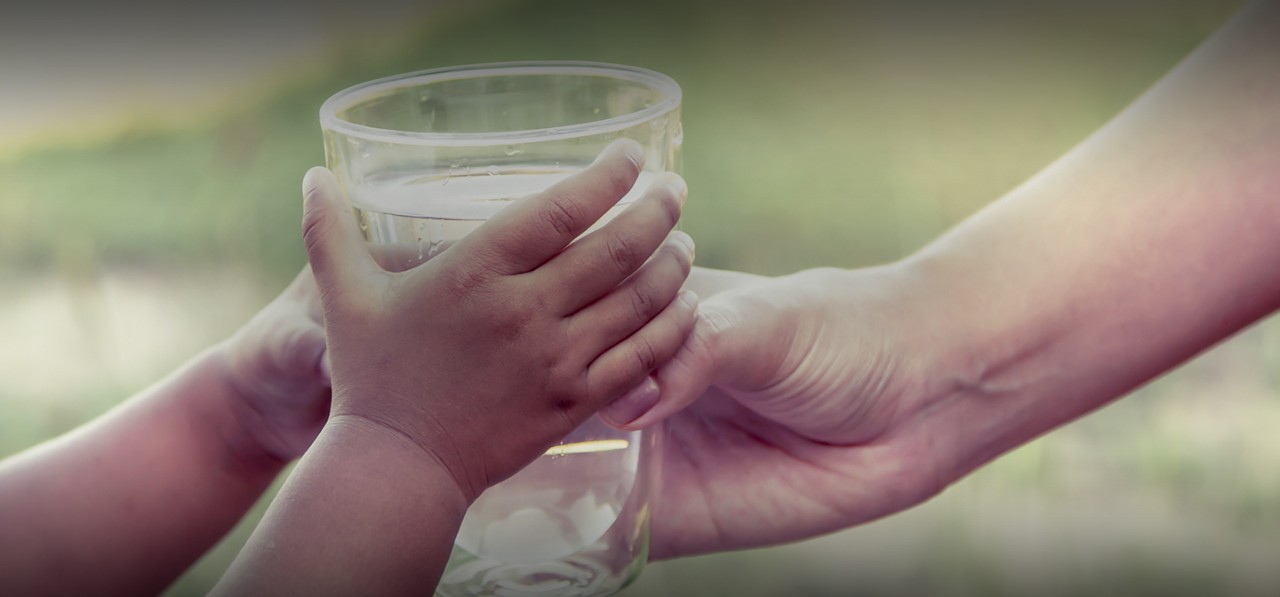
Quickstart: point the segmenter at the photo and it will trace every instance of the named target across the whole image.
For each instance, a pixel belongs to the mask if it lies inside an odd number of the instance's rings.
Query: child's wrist
[[[253,407],[257,398],[235,374],[228,353],[230,341],[224,341],[198,357],[200,367],[205,368],[216,381],[222,415],[214,417],[218,436],[229,457],[255,467],[281,467],[293,459],[281,453],[277,441],[271,440],[272,433],[262,414]]]
[[[458,463],[439,453],[439,449],[411,430],[407,430],[387,419],[366,414],[335,410],[328,420],[322,436],[326,436],[332,441],[341,442],[343,450],[374,450],[379,452],[396,454],[398,459],[414,463],[416,469],[438,471],[442,479],[448,482],[449,488],[454,490],[464,509],[472,503],[485,488],[482,483],[475,482]]]
[[[257,486],[267,483],[283,468],[285,462],[265,452],[251,431],[245,425],[236,405],[240,400],[229,378],[227,363],[222,345],[218,345],[197,355],[169,379],[162,383],[171,387],[167,394],[173,397],[166,408],[173,409],[176,420],[182,421],[193,444],[207,461],[209,466],[236,481]]]

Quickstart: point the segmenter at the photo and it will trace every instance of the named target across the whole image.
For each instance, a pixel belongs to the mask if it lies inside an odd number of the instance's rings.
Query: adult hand
[[[929,346],[933,328],[921,298],[908,291],[910,275],[899,267],[851,271],[817,269],[773,279],[697,268],[689,283],[702,298],[694,334],[674,360],[656,373],[663,400],[637,419],[626,423],[623,405],[612,405],[601,414],[625,428],[642,428],[666,419],[662,493],[655,496],[651,551],[655,559],[785,542],[846,528],[914,505],[941,491],[950,473],[928,404],[947,389]]]

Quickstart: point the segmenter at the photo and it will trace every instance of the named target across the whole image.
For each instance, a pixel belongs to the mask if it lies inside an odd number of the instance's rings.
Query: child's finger
[[[558,304],[563,314],[574,313],[605,295],[644,264],[668,235],[678,221],[687,191],[684,181],[677,174],[667,174],[655,181],[637,201],[610,222],[576,242],[538,271],[538,275],[546,275],[560,282],[554,287],[559,295]],[[668,297],[658,305],[666,305]]]
[[[717,374],[712,344],[717,342],[720,326],[706,315],[707,307],[704,303],[696,317],[693,329],[673,358],[658,368],[640,385],[602,409],[599,414],[605,422],[620,429],[633,430],[649,427],[679,412],[702,396]]]
[[[442,256],[457,260],[463,256],[489,271],[511,274],[524,273],[535,269],[552,258],[588,228],[629,192],[637,179],[643,163],[643,150],[635,141],[623,139],[610,144],[590,167],[559,182],[542,192],[521,199],[499,212],[473,233],[465,237]]]
[[[591,389],[593,399],[598,401],[590,407],[597,408],[604,405],[640,384],[650,372],[671,359],[681,347],[693,327],[697,298],[691,291],[682,291],[663,311],[640,330],[600,355],[587,369],[588,385]]]
[[[694,253],[693,241],[687,234],[678,231],[672,233],[666,242],[642,268],[607,295],[572,316],[570,323],[573,337],[578,338],[578,344],[596,356],[640,329],[663,310],[676,296],[691,270]]]
[[[316,282],[323,295],[326,288],[348,284],[372,271],[377,271],[377,266],[372,259],[352,213],[342,198],[336,181],[328,170],[322,167],[314,167],[307,172],[303,180],[304,212],[302,225],[303,238]]]

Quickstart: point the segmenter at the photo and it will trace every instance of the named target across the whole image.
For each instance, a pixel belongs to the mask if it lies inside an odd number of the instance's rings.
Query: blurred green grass
[[[673,76],[684,88],[684,172],[692,189],[683,227],[697,239],[699,264],[773,274],[820,265],[856,267],[900,258],[1013,187],[1088,135],[1151,84],[1225,19],[1239,2],[944,3],[656,1],[627,7],[597,1],[483,1],[435,11],[413,35],[371,49],[359,39],[344,40],[306,71],[282,73],[279,82],[219,114],[194,115],[189,125],[162,129],[141,124],[108,140],[38,146],[0,162],[0,279],[14,283],[45,272],[76,279],[123,267],[187,273],[231,266],[267,297],[302,265],[299,183],[304,170],[323,161],[316,111],[329,93],[380,76],[444,65],[523,59],[599,60],[650,67]],[[1280,536],[1278,448],[1266,426],[1279,421],[1280,334],[1269,324],[1093,418],[1019,450],[923,509],[866,528],[796,546],[699,558],[656,566],[630,594],[850,594],[900,594],[993,595],[1049,592],[1036,578],[1062,584],[1061,594],[1210,593],[1239,588],[1225,543]],[[0,455],[79,424],[131,390],[109,386],[94,393],[40,403],[0,404]],[[171,590],[172,594],[203,593],[220,574],[256,519],[256,514]],[[1192,564],[1150,546],[1178,520],[1174,541],[1206,533]],[[1124,535],[1113,556],[1092,557],[1086,540],[1069,535],[1092,524]],[[1046,524],[1044,562],[1019,553],[1019,524]],[[1224,415],[1204,412],[1203,400],[1232,403]],[[1025,513],[1046,503],[1064,507],[1047,514]],[[1112,514],[1136,524],[1110,524]]]
[[[195,264],[204,261],[244,263],[279,276],[301,264],[297,188],[302,171],[323,161],[316,114],[321,101],[340,88],[371,78],[434,66],[515,59],[582,59],[636,64],[669,73],[684,85],[687,138],[684,169],[692,190],[685,226],[698,240],[701,263],[776,274],[818,264],[851,266],[883,262],[909,252],[1046,164],[1114,114],[1198,42],[1227,12],[1231,3],[1152,3],[1066,7],[991,2],[954,7],[939,3],[789,3],[785,9],[764,3],[658,1],[628,10],[610,4],[555,0],[543,2],[486,2],[441,13],[391,50],[365,51],[359,40],[348,40],[304,75],[281,77],[280,88],[239,109],[179,130],[136,130],[92,147],[58,146],[35,150],[0,164],[6,199],[0,208],[0,262],[6,268],[83,267],[117,263]]]

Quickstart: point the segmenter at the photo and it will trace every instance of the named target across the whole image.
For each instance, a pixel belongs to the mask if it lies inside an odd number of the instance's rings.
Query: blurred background
[[[12,454],[97,416],[230,333],[285,286],[305,260],[299,233],[301,175],[323,160],[317,110],[328,94],[367,79],[437,66],[505,60],[570,59],[627,63],[667,72],[684,86],[685,172],[691,191],[683,227],[697,239],[699,264],[775,275],[818,265],[857,267],[901,258],[1048,164],[1114,115],[1222,23],[1241,4],[1234,0],[1041,3],[1015,2],[812,2],[497,0],[248,3],[155,5],[45,3],[0,21],[0,456]],[[1261,323],[1132,396],[1007,456],[914,511],[805,543],[654,564],[625,595],[765,595],[1277,594],[1280,584],[1280,324]],[[256,512],[169,591],[171,595],[203,594],[221,574],[261,514]]]

